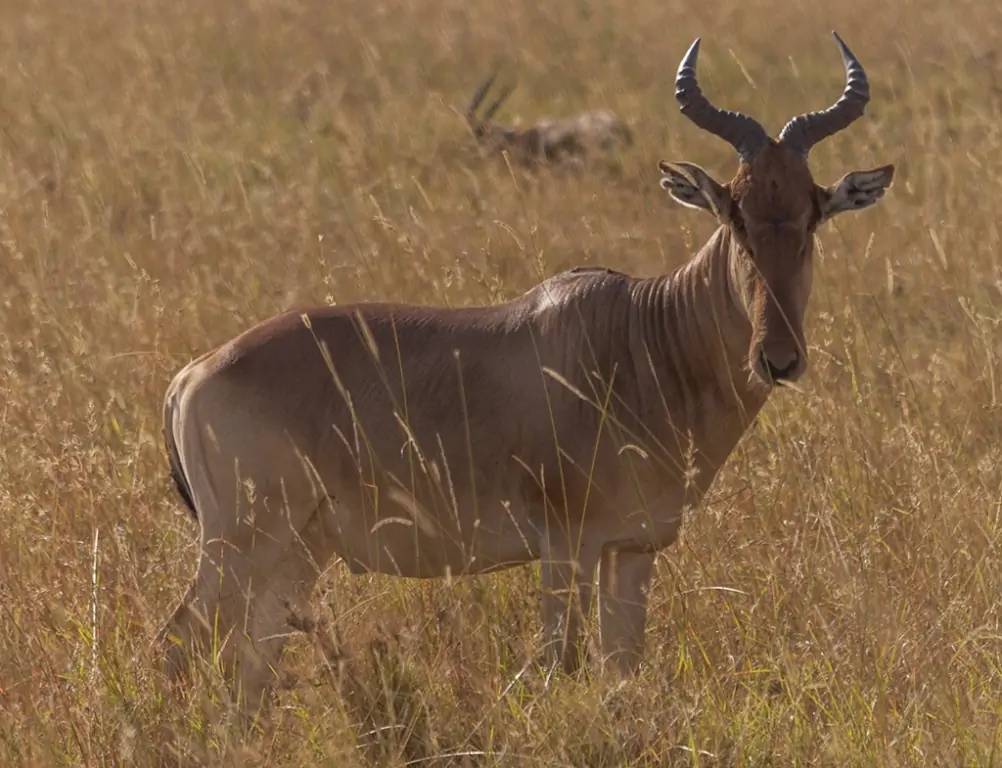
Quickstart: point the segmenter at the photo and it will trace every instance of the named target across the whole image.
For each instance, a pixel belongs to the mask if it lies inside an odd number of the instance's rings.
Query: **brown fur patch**
[[[816,206],[815,193],[815,184],[805,157],[773,142],[765,148],[749,163],[742,162],[734,178],[729,185],[733,198],[739,204],[745,219],[796,221],[807,217]]]

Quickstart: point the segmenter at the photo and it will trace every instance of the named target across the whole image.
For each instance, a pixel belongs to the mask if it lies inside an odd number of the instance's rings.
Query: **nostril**
[[[774,380],[787,379],[798,367],[800,360],[800,356],[798,351],[794,351],[784,364],[778,365],[771,359],[767,355],[763,355],[770,377]]]

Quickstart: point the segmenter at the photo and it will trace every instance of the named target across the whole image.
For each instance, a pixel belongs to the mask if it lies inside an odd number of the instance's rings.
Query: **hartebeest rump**
[[[482,150],[487,153],[507,152],[514,161],[524,165],[536,163],[581,163],[597,151],[610,152],[632,144],[632,134],[628,126],[610,110],[588,111],[575,116],[559,119],[542,119],[527,127],[521,128],[502,125],[493,121],[494,116],[513,90],[512,86],[505,87],[500,94],[481,115],[476,114],[496,79],[496,73],[482,83],[475,92],[466,112],[467,123]]]
[[[724,186],[690,163],[662,163],[662,186],[683,204],[711,211],[720,226],[693,259],[672,274],[642,280],[605,269],[578,268],[551,278],[510,303],[487,307],[451,309],[382,304],[329,307],[272,318],[186,366],[169,386],[165,406],[165,434],[174,478],[201,525],[201,553],[195,581],[164,631],[171,670],[181,670],[189,647],[208,644],[210,628],[224,641],[224,658],[238,664],[245,695],[258,697],[268,684],[285,638],[306,606],[319,573],[337,556],[355,573],[376,572],[419,578],[475,574],[541,559],[545,640],[548,651],[570,669],[577,663],[581,617],[589,609],[597,570],[601,652],[614,669],[632,670],[641,659],[649,582],[656,553],[676,540],[684,508],[699,500],[778,380],[799,378],[808,364],[802,323],[810,289],[814,230],[834,214],[875,204],[892,180],[893,167],[850,173],[830,188],[815,185],[808,166],[809,148],[859,118],[868,99],[868,81],[858,61],[836,35],[848,79],[842,98],[827,110],[796,117],[774,141],[754,119],[711,106],[695,79],[698,39],[680,64],[675,91],[683,113],[701,128],[730,142],[740,154],[737,174]]]

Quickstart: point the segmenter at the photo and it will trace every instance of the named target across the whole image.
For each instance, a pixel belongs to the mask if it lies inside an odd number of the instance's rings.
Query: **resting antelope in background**
[[[508,152],[514,161],[524,165],[540,162],[555,163],[579,163],[595,152],[611,152],[632,144],[632,135],[627,125],[609,110],[590,111],[565,119],[543,119],[526,128],[506,127],[493,122],[493,117],[514,90],[514,86],[507,86],[479,117],[477,112],[496,79],[496,73],[482,83],[475,92],[466,112],[468,125],[483,151],[490,153]]]
[[[322,308],[271,318],[188,365],[172,381],[165,400],[165,434],[173,476],[201,526],[201,553],[194,583],[163,631],[170,670],[183,671],[187,650],[208,645],[213,627],[246,697],[257,698],[267,689],[289,628],[298,626],[319,573],[337,556],[355,573],[378,572],[408,577],[457,577],[540,560],[545,650],[569,671],[578,664],[581,623],[593,600],[597,572],[600,643],[604,663],[624,672],[635,669],[642,655],[648,588],[656,553],[676,541],[685,507],[697,503],[778,380],[797,380],[808,366],[803,323],[811,285],[813,233],[823,220],[876,203],[892,180],[893,167],[849,173],[830,188],[815,185],[807,161],[811,147],[861,117],[870,94],[861,64],[836,35],[845,66],[847,86],[835,106],[792,119],[774,141],[753,118],[715,108],[703,95],[696,79],[697,39],[680,64],[675,93],[685,117],[734,146],[740,157],[736,176],[724,186],[692,163],[661,163],[662,185],[678,202],[711,212],[720,226],[692,260],[670,275],[641,279],[604,269],[580,268],[555,276],[509,303],[461,310],[375,303]]]

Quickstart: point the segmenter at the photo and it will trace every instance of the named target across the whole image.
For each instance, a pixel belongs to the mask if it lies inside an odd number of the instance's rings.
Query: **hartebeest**
[[[410,577],[456,577],[541,560],[545,643],[567,669],[577,663],[580,621],[590,604],[597,570],[601,652],[614,669],[632,670],[642,654],[648,586],[656,553],[676,540],[684,509],[699,500],[777,381],[798,379],[808,364],[802,324],[811,284],[813,234],[826,218],[876,203],[892,180],[892,166],[850,173],[829,188],[815,185],[807,162],[810,147],[860,118],[870,95],[864,69],[837,35],[848,84],[836,105],[794,118],[773,141],[755,119],[715,108],[703,95],[696,80],[697,40],[682,59],[675,94],[685,117],[736,147],[740,160],[735,178],[725,186],[689,163],[661,163],[662,185],[677,202],[711,212],[720,226],[694,258],[671,275],[640,279],[604,269],[578,268],[551,278],[508,304],[455,310],[383,304],[328,307],[271,318],[185,367],[170,384],[165,403],[165,434],[173,476],[201,526],[201,554],[194,583],[164,631],[171,669],[181,669],[186,651],[217,632],[227,660],[238,662],[246,695],[258,696],[267,684],[285,638],[305,608],[318,575],[337,555],[353,573],[378,572]]]
[[[520,164],[547,163],[579,163],[596,151],[610,152],[632,144],[632,133],[626,124],[610,110],[591,111],[563,119],[543,119],[525,128],[509,127],[492,122],[494,116],[514,89],[508,85],[481,115],[476,114],[496,79],[496,73],[489,77],[477,88],[467,109],[466,118],[471,131],[484,151],[490,153],[508,152],[511,158]]]

